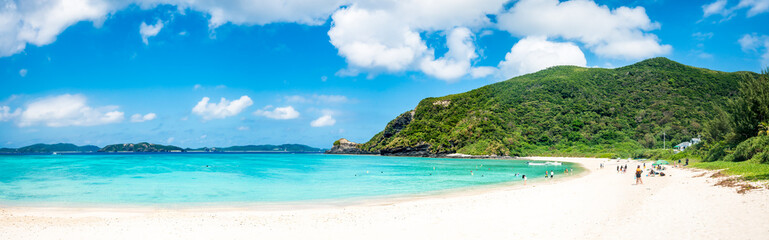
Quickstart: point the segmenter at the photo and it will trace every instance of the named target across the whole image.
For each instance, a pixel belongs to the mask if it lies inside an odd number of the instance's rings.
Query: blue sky
[[[0,0],[0,143],[0,147],[18,147],[36,143],[106,144],[144,141],[188,147],[297,143],[326,148],[341,136],[357,142],[366,141],[397,115],[413,108],[423,98],[458,93],[555,65],[614,68],[661,55],[685,64],[723,71],[760,71],[769,61],[769,0],[658,1],[521,0],[444,1],[426,0],[390,1],[305,1],[77,0]]]

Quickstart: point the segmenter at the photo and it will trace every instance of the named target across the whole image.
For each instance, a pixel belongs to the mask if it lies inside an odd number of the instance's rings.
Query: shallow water
[[[343,199],[421,194],[444,190],[522,181],[521,177],[513,174],[526,174],[530,180],[544,177],[544,171],[555,171],[557,176],[562,175],[566,167],[578,170],[576,165],[567,163],[561,166],[528,166],[525,161],[482,159],[452,159],[312,154],[184,154],[175,153],[171,154],[95,154],[73,155],[0,155],[0,203],[13,205],[42,204],[135,204],[139,205],[201,203],[252,202],[286,202]]]

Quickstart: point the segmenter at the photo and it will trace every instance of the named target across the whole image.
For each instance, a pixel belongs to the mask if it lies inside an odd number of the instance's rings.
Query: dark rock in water
[[[330,154],[379,154],[375,152],[371,152],[360,149],[359,144],[350,141],[344,138],[343,138],[336,141],[331,149],[326,151],[325,153]]]

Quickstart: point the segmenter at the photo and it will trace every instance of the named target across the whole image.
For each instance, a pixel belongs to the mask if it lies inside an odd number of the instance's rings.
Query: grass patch
[[[749,161],[743,162],[733,162],[718,161],[714,162],[699,162],[692,164],[693,167],[698,168],[713,170],[724,169],[722,173],[730,175],[740,175],[743,180],[753,181],[762,180],[769,180],[769,164],[765,164],[757,163]]]

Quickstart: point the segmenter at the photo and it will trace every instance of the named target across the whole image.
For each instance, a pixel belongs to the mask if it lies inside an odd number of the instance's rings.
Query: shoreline
[[[433,196],[402,201],[301,209],[215,208],[179,209],[147,209],[140,211],[116,211],[93,209],[25,209],[0,207],[0,239],[57,239],[63,236],[74,239],[102,239],[106,236],[116,239],[148,238],[153,239],[240,239],[256,237],[270,239],[391,239],[395,238],[456,239],[478,238],[505,239],[515,238],[580,239],[762,239],[769,237],[769,207],[769,191],[762,189],[738,195],[733,188],[713,186],[718,179],[700,175],[704,172],[669,167],[666,177],[644,177],[644,185],[635,185],[632,173],[616,173],[617,160],[568,158],[581,164],[586,171],[561,181],[530,183],[526,186],[504,186],[485,191],[464,191],[460,194]],[[637,161],[620,160],[619,164],[626,164],[632,169]],[[599,163],[606,163],[604,170],[597,167]]]
[[[0,209],[20,209],[18,210],[73,212],[92,211],[131,212],[166,211],[213,210],[254,210],[275,211],[297,209],[317,209],[347,207],[384,205],[435,198],[446,198],[468,196],[503,190],[519,189],[525,187],[520,179],[506,182],[486,185],[477,185],[418,193],[372,196],[367,196],[339,199],[321,199],[290,201],[264,202],[210,202],[143,204],[119,203],[51,203],[45,202],[16,204],[0,201]],[[528,179],[528,185],[537,184],[554,184],[578,178],[589,174],[590,170],[578,161],[566,159],[552,159],[548,157],[537,157],[515,158],[507,158],[460,158],[464,159],[473,159],[484,160],[488,159],[522,161],[557,161],[573,163],[577,165],[577,174],[564,176],[562,173],[553,179],[543,178]],[[390,157],[409,157],[407,156],[386,156]],[[596,160],[591,158],[584,158],[588,160]]]

